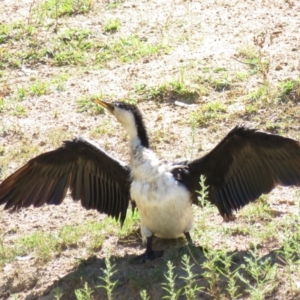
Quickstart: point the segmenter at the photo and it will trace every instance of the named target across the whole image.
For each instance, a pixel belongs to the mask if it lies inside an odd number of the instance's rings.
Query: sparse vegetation
[[[80,99],[77,101],[78,105],[78,111],[82,113],[88,113],[92,115],[99,114],[104,114],[104,111],[103,107],[100,106],[95,103],[94,100],[98,98],[101,99],[102,97],[102,95],[98,95],[100,96],[92,96],[90,97],[84,96]]]
[[[109,19],[104,26],[104,30],[105,32],[109,32],[113,33],[117,31],[120,27],[120,25],[121,25],[119,20],[117,19]]]
[[[127,161],[127,137],[93,100],[97,98],[109,101],[123,100],[138,105],[143,109],[155,151],[164,158],[181,161],[186,158],[194,159],[213,147],[232,127],[239,123],[299,139],[300,83],[297,30],[293,28],[292,15],[282,31],[280,18],[284,18],[291,5],[298,9],[298,1],[281,1],[279,10],[277,1],[262,2],[259,10],[253,1],[212,5],[193,1],[170,3],[75,0],[31,0],[28,5],[1,3],[0,48],[0,181],[37,154],[59,147],[63,140],[70,139],[75,135],[83,135],[94,140],[115,157]],[[196,246],[186,245],[184,240],[155,240],[154,247],[166,251],[162,258],[145,265],[136,262],[131,258],[143,250],[139,230],[139,213],[129,210],[122,230],[117,222],[91,211],[86,211],[68,199],[56,210],[52,207],[30,208],[14,214],[0,210],[0,283],[0,298],[11,297],[17,299],[40,297],[45,293],[50,293],[49,297],[63,300],[67,297],[83,300],[124,298],[149,300],[156,299],[276,299],[293,300],[299,298],[300,258],[299,194],[290,189],[277,189],[275,194],[264,196],[238,213],[235,222],[224,222],[215,208],[205,200],[206,190],[199,195],[200,207],[194,207],[195,223],[192,236]],[[18,285],[17,281],[28,277],[27,271],[33,275],[38,283],[32,286]],[[261,13],[272,30],[266,29],[264,23],[260,23]],[[277,13],[264,13],[275,8]]]
[[[210,123],[211,122],[220,121],[225,119],[229,116],[226,112],[226,105],[217,101],[217,102],[205,104],[199,110],[195,112],[193,112],[193,119],[197,121],[198,124],[202,125],[206,125]]]
[[[89,0],[48,0],[44,2],[43,2],[41,6],[41,11],[38,10],[37,13],[40,13],[48,15],[49,17],[56,18],[62,17],[66,15],[72,16],[71,15],[83,14],[88,12],[92,9],[92,5],[93,1]]]
[[[135,90],[138,95],[146,100],[155,100],[160,102],[167,101],[176,101],[176,100],[180,101],[189,102],[188,103],[196,101],[200,96],[200,92],[196,86],[190,86],[181,81],[175,80],[171,80],[173,81],[168,82],[157,87],[148,87],[145,85],[138,84]]]

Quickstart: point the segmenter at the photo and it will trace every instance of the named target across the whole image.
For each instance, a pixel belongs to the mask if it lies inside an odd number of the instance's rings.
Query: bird
[[[81,202],[82,206],[87,209],[94,209],[116,219],[122,226],[126,218],[126,213],[130,203],[139,210],[142,240],[146,245],[145,252],[138,256],[143,262],[163,256],[163,251],[154,251],[152,244],[153,236],[169,239],[185,236],[188,242],[193,242],[190,233],[193,226],[193,218],[192,204],[200,205],[198,199],[198,192],[201,188],[199,181],[200,176],[205,176],[205,184],[208,188],[208,201],[215,205],[222,216],[230,219],[234,213],[249,203],[270,192],[276,185],[289,186],[300,186],[300,143],[293,139],[249,128],[243,125],[237,125],[209,152],[203,156],[194,160],[184,160],[176,162],[168,162],[158,157],[151,148],[148,135],[142,114],[137,105],[121,102],[107,102],[97,98],[96,103],[104,108],[116,118],[128,135],[130,164],[125,163],[113,157],[93,142],[79,136],[72,140],[64,141],[60,148],[38,155],[0,183],[0,205],[5,204],[4,209],[16,210],[30,206],[39,207],[46,204],[60,205],[69,190],[72,198]]]

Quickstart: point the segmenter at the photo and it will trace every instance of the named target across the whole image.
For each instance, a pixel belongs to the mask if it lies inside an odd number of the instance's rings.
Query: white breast
[[[133,164],[133,174],[134,179],[131,185],[131,198],[135,201],[139,211],[141,222],[141,232],[144,239],[154,234],[159,237],[166,238],[176,238],[191,230],[193,220],[193,216],[189,192],[185,187],[176,182],[171,173],[167,171],[168,165],[161,165],[151,150],[147,154],[143,153],[143,161],[135,157]]]
[[[153,234],[163,238],[176,238],[180,236],[185,232],[189,232],[191,230],[193,219],[193,214],[188,192],[182,187],[175,183],[170,185],[164,183],[170,183],[170,178],[166,175],[158,181],[150,184],[141,182],[137,180],[133,181],[131,188],[131,197],[135,200],[140,214],[141,222],[141,230],[143,238],[150,236]]]

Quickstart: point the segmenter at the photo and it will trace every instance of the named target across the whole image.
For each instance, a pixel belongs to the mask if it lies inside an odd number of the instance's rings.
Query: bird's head
[[[141,113],[137,106],[123,102],[115,102],[109,103],[98,99],[94,101],[103,107],[116,117],[116,119],[120,122],[131,138],[140,138],[141,144],[145,147],[149,147],[148,137],[146,131],[143,121],[143,118]]]

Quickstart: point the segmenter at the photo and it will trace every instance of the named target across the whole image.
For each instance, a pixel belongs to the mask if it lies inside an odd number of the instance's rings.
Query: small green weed
[[[55,300],[60,300],[63,295],[63,293],[60,287],[58,287],[54,288],[54,290],[53,295]]]
[[[162,102],[163,101],[176,101],[174,100],[192,102],[196,100],[200,95],[199,91],[198,91],[196,86],[191,86],[187,85],[180,81],[174,80],[169,82],[168,82],[157,87],[148,87],[145,85],[140,85],[142,84],[137,85],[135,90],[139,95],[144,97],[144,99],[150,100],[154,100]]]
[[[124,0],[112,0],[111,2],[110,0],[106,7],[108,9],[113,9],[117,8],[120,4],[124,2]]]
[[[94,102],[94,99],[103,99],[103,95],[101,94],[98,96],[92,96],[90,97],[84,96],[78,100],[77,99],[78,107],[78,112],[82,113],[86,113],[91,115],[95,115],[104,114],[105,111],[103,107],[99,105]]]
[[[238,276],[240,280],[247,284],[248,288],[247,290],[250,294],[252,300],[259,300],[264,299],[267,294],[271,292],[275,289],[277,285],[276,281],[277,271],[277,265],[272,265],[270,258],[263,260],[259,258],[258,253],[256,248],[252,251],[250,251],[252,257],[248,258],[247,256],[245,259],[246,263],[240,267],[245,270],[247,274],[251,276],[252,279],[247,279],[243,276],[238,273]]]
[[[10,68],[15,69],[20,67],[22,63],[23,52],[17,50],[15,51],[11,51],[11,50],[7,48],[3,48],[0,52],[0,69],[3,70]]]
[[[251,45],[244,45],[238,49],[238,55],[242,57],[251,60],[258,59],[259,55],[257,48]]]
[[[225,67],[217,67],[213,69],[213,71],[214,73],[225,72],[227,71]]]
[[[280,101],[284,102],[291,101],[296,102],[300,102],[300,79],[296,79],[298,80],[287,80],[281,83],[279,83],[279,97]]]
[[[207,246],[210,239],[210,236],[214,233],[215,229],[215,228],[211,223],[207,221],[209,219],[209,215],[213,213],[216,209],[211,203],[208,199],[208,187],[205,183],[205,176],[201,175],[199,181],[200,179],[200,184],[201,190],[196,192],[199,194],[198,199],[199,206],[201,207],[201,214],[198,216],[197,221],[197,226],[195,226],[194,233],[197,238],[196,238],[201,244],[201,245]]]
[[[4,111],[5,105],[4,98],[2,97],[0,97],[0,112]]]
[[[175,286],[176,277],[177,277],[174,273],[174,268],[175,268],[172,262],[168,261],[167,264],[168,270],[166,276],[165,274],[165,278],[167,282],[163,283],[162,284],[162,288],[166,291],[166,295],[162,298],[164,299],[175,300],[180,296],[181,292],[181,290],[176,291]]]
[[[236,72],[235,75],[237,80],[240,81],[245,81],[247,80],[249,76],[248,73],[244,72]]]
[[[0,234],[0,267],[3,267],[5,264],[6,263],[14,259],[14,254],[9,248],[4,245],[3,238],[4,236],[1,231]]]
[[[20,101],[24,100],[25,96],[26,98],[27,93],[26,89],[23,87],[19,87],[21,88],[17,88],[17,99]]]
[[[96,54],[96,61],[102,64],[110,60],[115,59],[125,63],[130,61],[137,60],[143,57],[148,56],[159,53],[161,51],[167,51],[166,47],[160,44],[154,44],[146,43],[136,35],[131,35],[133,36],[123,37],[119,38],[117,41],[107,44],[98,45],[99,50],[100,50],[98,54]]]
[[[11,35],[12,27],[7,24],[0,24],[0,44],[2,44],[6,42],[10,39]]]
[[[229,79],[227,74],[225,72],[222,77],[212,80],[212,87],[213,87],[215,91],[220,92],[227,91],[225,90],[230,90],[232,85],[232,81]]]
[[[16,106],[13,112],[13,115],[18,116],[18,117],[25,116],[27,113],[26,109],[21,105],[16,105]]]
[[[114,270],[115,267],[116,266],[111,264],[110,259],[107,255],[105,258],[105,261],[106,269],[100,269],[103,271],[104,275],[104,276],[99,278],[104,281],[105,284],[97,287],[102,288],[104,288],[106,291],[108,300],[113,300],[113,290],[117,284],[118,281],[113,281],[112,276],[118,271]]]
[[[142,290],[140,293],[141,299],[144,300],[150,300],[150,297],[148,295],[146,290]]]
[[[246,45],[246,46],[240,48],[238,51],[239,56],[240,56],[245,59],[244,63],[248,65],[251,69],[250,75],[253,75],[259,73],[264,75],[268,73],[269,69],[269,61],[263,57],[261,50],[259,47],[255,47],[250,45]]]
[[[36,80],[29,88],[32,95],[35,96],[39,96],[48,94],[50,92],[49,87],[49,83],[43,82],[39,80]]]
[[[74,43],[76,40],[76,44],[71,44],[75,47],[73,48],[78,48],[82,50],[86,50],[91,48],[91,44],[90,42],[86,43],[84,43],[84,41],[88,41],[89,38],[93,36],[92,32],[91,31],[87,29],[73,28],[67,28],[60,34],[58,38],[62,41],[67,44],[73,41]]]
[[[71,16],[72,15],[84,14],[89,12],[92,8],[93,1],[89,0],[48,0],[43,3],[41,7],[44,13],[49,16],[53,18],[63,17],[63,16],[67,15]]]
[[[206,261],[202,264],[202,266],[204,270],[203,275],[207,281],[208,283],[208,290],[209,294],[213,296],[214,299],[220,299],[221,291],[220,286],[219,288],[220,276],[220,271],[219,273],[218,268],[220,261],[220,255],[219,251],[212,249],[208,249],[210,250],[204,250],[204,256],[206,257]]]
[[[87,282],[85,282],[84,287],[80,289],[76,289],[75,291],[75,295],[77,300],[91,300],[94,298],[91,295],[95,292],[89,287]]]
[[[69,74],[63,73],[61,74],[60,74],[51,79],[51,85],[54,85],[56,90],[59,91],[64,91],[65,89],[65,84],[68,79],[70,76]]]
[[[186,297],[186,299],[193,300],[199,299],[197,298],[196,293],[204,289],[204,287],[200,287],[197,283],[197,274],[193,273],[192,269],[194,265],[190,263],[190,258],[186,255],[185,254],[182,258],[182,269],[188,274],[185,276],[179,277],[184,280],[185,284],[184,288],[183,289],[183,293]]]
[[[111,19],[107,21],[103,28],[104,31],[107,32],[113,33],[119,30],[120,26],[121,25],[120,20],[116,19]]]
[[[211,122],[214,121],[222,121],[220,120],[225,119],[229,116],[226,112],[226,109],[227,111],[226,105],[220,102],[216,101],[217,102],[208,103],[204,105],[198,110],[197,111],[192,113],[192,118],[193,118],[201,125],[207,125]]]

